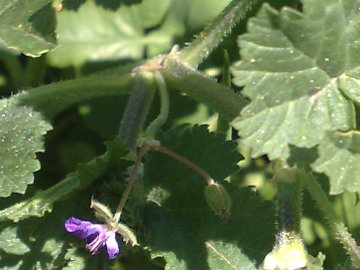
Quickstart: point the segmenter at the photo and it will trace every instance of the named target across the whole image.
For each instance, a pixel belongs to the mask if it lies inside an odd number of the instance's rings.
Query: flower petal
[[[78,219],[74,217],[72,217],[65,221],[65,230],[71,234],[71,235],[84,239],[88,237],[93,234],[102,232],[104,229],[102,225],[98,224],[92,224],[91,222],[87,221],[83,221]]]
[[[106,242],[107,251],[109,259],[111,260],[115,258],[119,252],[119,246],[116,240],[115,232],[114,232],[110,234]]]

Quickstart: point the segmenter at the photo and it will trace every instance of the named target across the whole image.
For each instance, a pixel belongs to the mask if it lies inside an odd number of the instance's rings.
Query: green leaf
[[[56,40],[54,31],[56,22],[53,8],[52,8],[50,0],[35,0],[31,1],[15,0],[2,0],[0,7],[0,47],[4,47],[18,53],[23,53],[29,56],[36,57],[52,49],[56,46]]]
[[[30,251],[29,247],[17,238],[17,227],[12,226],[14,227],[6,227],[0,234],[0,249],[9,254],[22,255],[26,253]]]
[[[266,153],[272,159],[281,157],[286,158],[289,154],[288,144],[300,147],[311,147],[320,143],[324,137],[327,130],[348,130],[354,127],[354,104],[343,95],[345,82],[339,83],[344,73],[348,76],[357,76],[360,67],[356,61],[359,55],[359,48],[356,44],[359,38],[359,12],[360,2],[353,0],[345,1],[303,0],[303,14],[290,8],[284,8],[279,12],[265,4],[257,16],[249,21],[248,28],[248,33],[239,37],[239,43],[242,60],[233,67],[234,83],[239,86],[244,87],[244,94],[250,98],[251,102],[247,107],[243,109],[240,117],[233,121],[233,126],[238,130],[243,142],[252,147],[252,156],[256,157]]]
[[[66,263],[66,250],[69,246],[64,239],[75,240],[69,235],[67,235],[64,229],[64,221],[70,216],[78,212],[84,213],[89,212],[88,202],[84,202],[84,194],[79,193],[70,200],[64,201],[56,207],[53,213],[40,219],[30,219],[20,222],[16,226],[4,227],[8,223],[1,223],[0,230],[8,232],[7,237],[3,237],[0,241],[1,246],[6,245],[6,242],[12,241],[13,243],[17,243],[19,249],[16,255],[8,250],[0,249],[1,263],[1,269],[7,269],[12,270],[19,269],[58,270],[63,268]],[[99,256],[93,259],[89,253],[83,248],[81,252],[82,256],[87,255],[86,262],[86,267],[78,269],[94,269],[89,267],[91,264],[99,266],[98,262],[104,259]]]
[[[28,107],[22,106],[18,106],[16,98],[0,100],[0,155],[1,159],[0,170],[0,197],[7,197],[14,193],[24,194],[28,185],[33,183],[34,177],[32,173],[40,169],[40,164],[36,157],[36,152],[44,152],[43,137],[51,128],[51,124],[42,119],[41,114]]]
[[[58,21],[59,47],[49,54],[50,63],[55,66],[60,67],[71,65],[78,66],[88,62],[123,59],[142,59],[145,51],[146,57],[158,55],[170,49],[174,40],[184,35],[186,31],[198,31],[201,27],[222,10],[229,1],[207,0],[184,0],[180,1],[168,0],[148,0],[128,6],[122,4],[116,11],[108,10],[96,5],[93,1],[87,1],[76,11],[64,10],[58,14]],[[207,8],[199,15],[198,10],[199,6],[203,6],[205,1]]]
[[[338,132],[328,132],[322,141],[319,146],[319,157],[312,166],[316,172],[324,173],[330,178],[330,194],[338,194],[344,191],[359,192],[360,190],[360,145],[360,131],[351,131],[346,133]]]
[[[79,165],[77,170],[66,177],[66,178],[47,190],[41,191],[36,194],[33,197],[9,207],[0,211],[0,220],[11,220],[15,222],[34,216],[42,217],[47,212],[51,212],[53,207],[53,203],[76,190],[87,188],[95,180],[104,174],[110,166],[119,166],[121,162],[125,162],[122,159],[127,152],[125,148],[118,139],[115,139],[107,144],[107,151],[102,155],[95,158],[89,162]],[[128,165],[126,161],[125,167]]]
[[[124,59],[141,59],[147,46],[161,46],[162,41],[149,37],[144,33],[147,28],[156,26],[162,20],[169,5],[169,1],[157,0],[151,0],[149,4],[147,0],[139,5],[127,6],[123,5],[116,11],[107,10],[97,5],[92,1],[88,1],[79,8],[76,12],[65,10],[58,14],[58,21],[59,47],[48,55],[51,64],[60,67],[71,65],[79,66],[87,61],[94,61]],[[153,8],[148,10],[149,5]]]
[[[225,141],[223,136],[208,132],[205,126],[180,126],[160,135],[159,139],[163,145],[184,156],[202,167],[226,188],[232,200],[232,220],[227,223],[214,214],[206,202],[204,192],[206,184],[197,174],[182,164],[160,153],[152,153],[147,156],[144,170],[145,186],[150,195],[148,199],[155,203],[149,203],[145,206],[143,222],[145,226],[148,243],[152,257],[164,257],[167,263],[165,269],[256,269],[271,247],[275,222],[271,204],[264,202],[249,189],[240,190],[234,185],[222,180],[237,170],[236,164],[241,156],[236,151],[236,143]],[[251,219],[247,218],[251,214]]]

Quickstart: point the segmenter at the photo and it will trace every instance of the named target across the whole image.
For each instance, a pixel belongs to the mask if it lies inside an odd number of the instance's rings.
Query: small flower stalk
[[[71,217],[65,221],[65,230],[76,237],[86,240],[86,247],[93,256],[102,248],[106,248],[109,260],[114,260],[120,251],[119,245],[116,239],[116,233],[120,234],[125,243],[129,243],[133,246],[138,245],[135,234],[124,224],[116,222],[114,216],[108,207],[93,199],[91,201],[91,207],[94,211],[96,217],[104,223],[100,224],[93,223],[89,221],[85,221],[72,217]]]
[[[205,197],[207,202],[210,207],[215,213],[217,215],[221,216],[225,221],[229,221],[230,219],[230,215],[231,205],[232,203],[229,195],[225,188],[221,185],[215,182],[208,184],[205,190]]]

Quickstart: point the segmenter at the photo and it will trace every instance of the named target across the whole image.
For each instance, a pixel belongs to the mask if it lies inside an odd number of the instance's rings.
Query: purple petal
[[[86,244],[86,247],[90,252],[93,255],[102,247],[104,246],[107,239],[107,235],[106,232],[104,233],[100,233],[95,236],[97,237],[92,238],[92,240],[90,243]]]
[[[115,232],[111,233],[106,241],[106,244],[108,256],[110,260],[114,259],[119,252],[119,247],[117,241],[116,242]]]
[[[92,224],[91,222],[87,221],[83,221],[73,217],[72,217],[65,221],[65,230],[71,234],[71,235],[84,239],[90,236],[91,235],[100,233],[104,231],[104,227],[102,225],[98,224]]]

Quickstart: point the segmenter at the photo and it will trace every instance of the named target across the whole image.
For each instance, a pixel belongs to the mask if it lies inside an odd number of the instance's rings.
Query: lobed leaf
[[[148,198],[149,202],[145,207],[143,220],[152,257],[164,257],[167,263],[164,269],[256,269],[271,247],[272,234],[275,222],[273,218],[271,204],[265,203],[248,189],[239,190],[235,185],[221,180],[238,170],[236,164],[241,157],[236,150],[236,143],[225,141],[223,136],[208,132],[205,126],[179,126],[159,136],[159,139],[163,145],[186,157],[203,168],[226,188],[232,200],[232,206],[231,210],[232,218],[228,224],[215,215],[206,202],[204,192],[206,184],[201,178],[182,164],[167,157],[160,153],[155,153],[147,155],[144,171],[144,178],[145,188],[149,194]]]
[[[6,227],[0,234],[0,249],[9,254],[22,255],[26,253],[30,250],[28,246],[19,239],[17,237],[17,227],[13,226],[14,227]]]
[[[328,130],[339,130],[346,131],[354,127],[354,106],[352,101],[347,98],[356,95],[357,91],[353,87],[354,83],[346,82],[347,77],[359,79],[359,66],[356,60],[360,54],[360,48],[357,44],[360,37],[360,3],[354,0],[344,1],[320,0],[303,0],[303,14],[290,8],[284,8],[279,12],[265,4],[257,16],[249,21],[248,28],[248,33],[239,37],[239,44],[242,60],[233,67],[234,83],[239,86],[244,87],[244,94],[250,98],[251,102],[232,123],[237,130],[244,143],[252,147],[252,156],[256,157],[266,153],[271,159],[280,158],[287,158],[289,154],[288,144],[300,147],[311,147],[320,143]]]
[[[43,136],[51,129],[51,125],[47,121],[43,120],[40,114],[28,107],[22,106],[17,106],[17,98],[1,99],[0,102],[0,155],[1,159],[0,170],[0,197],[7,197],[14,193],[24,194],[28,185],[33,183],[34,177],[32,173],[40,169],[40,164],[36,157],[36,153],[44,151],[43,140]]]
[[[64,259],[66,252],[66,246],[64,224],[65,219],[75,211],[73,206],[77,205],[78,209],[83,208],[81,196],[74,196],[71,200],[65,201],[61,204],[59,204],[53,213],[40,219],[30,219],[18,223],[18,224],[5,227],[7,223],[1,223],[0,229],[6,233],[1,233],[0,242],[1,247],[8,245],[7,248],[0,248],[1,264],[1,269],[13,270],[18,269],[59,270],[65,265]],[[10,242],[17,245],[11,249],[9,246]]]
[[[56,24],[54,12],[50,0],[35,0],[31,1],[15,0],[2,0],[0,7],[0,48],[3,47],[14,52],[23,53],[29,56],[36,57],[52,49],[56,46],[55,28]]]
[[[352,131],[344,133],[341,132],[329,131],[319,146],[319,158],[311,165],[316,172],[325,173],[330,178],[330,194],[338,194],[344,192],[345,190],[353,192],[359,192],[360,190],[360,145],[360,131]]]
[[[9,207],[0,211],[0,220],[11,220],[15,222],[34,216],[41,217],[47,212],[51,212],[53,207],[53,203],[78,189],[83,189],[87,187],[95,180],[105,173],[110,166],[117,165],[121,162],[121,159],[127,152],[124,147],[118,139],[115,139],[107,144],[107,151],[102,155],[93,159],[89,162],[79,165],[77,171],[70,174],[63,180],[47,190],[41,191],[34,195],[33,197]]]

